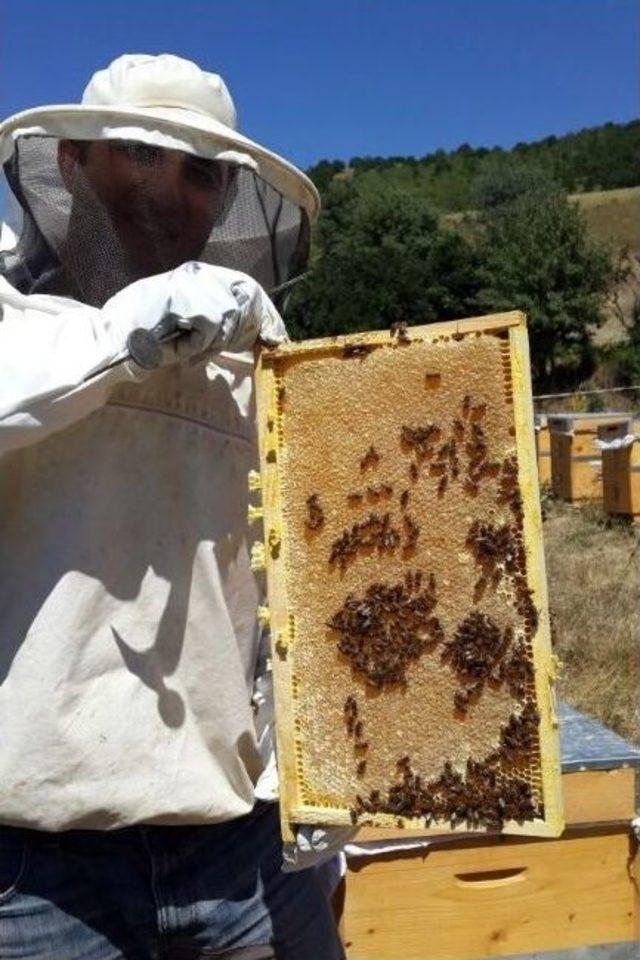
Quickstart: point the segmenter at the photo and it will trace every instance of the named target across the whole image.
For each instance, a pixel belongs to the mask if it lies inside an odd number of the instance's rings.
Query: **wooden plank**
[[[630,768],[620,768],[611,770],[598,770],[574,772],[563,775],[562,782],[566,818],[567,824],[574,824],[623,820],[630,821],[635,812],[635,793],[636,771]]]
[[[451,850],[437,849],[427,854],[366,861],[360,869],[347,874],[343,927],[348,960],[465,960],[632,940],[637,934],[637,896],[629,868],[630,840],[625,832],[543,842],[512,842],[498,846]]]
[[[604,502],[604,508],[606,512],[623,514],[633,516],[640,515],[640,443],[636,442],[629,447],[602,451]]]
[[[551,485],[551,456],[550,433],[549,429],[546,423],[536,427],[536,450],[538,467],[539,481],[540,485],[546,484]]]
[[[551,828],[546,835],[560,835],[564,824],[562,804],[560,754],[557,715],[554,692],[557,661],[552,652],[540,499],[534,437],[534,418],[529,349],[526,326],[524,322],[509,329],[509,337],[513,386],[514,419],[518,454],[519,481],[524,509],[523,527],[528,581],[536,608],[540,611],[538,627],[533,640],[533,651],[535,670],[536,699],[540,716],[540,748],[545,820]]]
[[[264,531],[264,541],[256,540],[252,564],[256,570],[265,568],[269,595],[268,621],[271,633],[273,654],[282,660],[280,670],[273,672],[274,697],[277,704],[275,721],[278,744],[278,766],[282,836],[285,841],[294,841],[294,833],[284,812],[299,802],[297,784],[295,742],[289,734],[294,725],[293,684],[286,652],[293,641],[294,625],[288,619],[284,570],[284,546],[279,538],[279,531],[274,527]],[[255,381],[261,477],[261,504],[268,516],[279,516],[280,482],[278,467],[279,445],[276,422],[277,402],[277,387],[273,370],[268,361],[268,353],[259,354]]]
[[[367,815],[367,822],[374,833],[366,835],[371,839],[374,835],[378,839],[392,835],[404,838],[408,836],[439,837],[444,834],[465,836],[470,831],[464,820],[454,824],[440,822],[433,827],[421,826],[422,818],[412,819],[391,814],[378,813]],[[505,828],[510,835],[543,838],[556,837],[561,834],[564,823],[560,806],[560,816],[556,815],[553,819],[538,819],[521,822],[507,821]],[[333,809],[326,807],[300,806],[291,810],[290,820],[294,823],[310,825],[343,826],[347,825],[344,813],[339,809]],[[481,832],[485,837],[500,836],[499,832],[486,828]],[[402,821],[408,826],[398,829],[392,825]]]
[[[470,333],[478,331],[497,333],[508,330],[525,322],[525,315],[519,311],[507,312],[451,321],[446,321],[409,327],[407,332],[412,342],[431,341],[444,337],[452,337],[460,333]],[[369,331],[365,334],[352,334],[287,343],[278,347],[278,356],[293,356],[300,354],[307,357],[315,353],[325,353],[346,345],[366,342],[368,344],[387,344],[389,340],[389,330]]]

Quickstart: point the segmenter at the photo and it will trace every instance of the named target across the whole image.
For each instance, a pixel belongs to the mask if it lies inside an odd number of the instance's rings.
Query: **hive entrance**
[[[458,324],[453,337],[446,326],[361,337],[288,346],[263,356],[258,375],[265,524],[281,536],[282,550],[267,561],[272,629],[277,642],[287,635],[287,657],[275,657],[280,765],[287,819],[302,822],[418,822],[429,829],[490,827],[542,833],[557,829],[557,747],[551,738],[548,693],[548,635],[539,543],[532,542],[538,509],[526,464],[535,464],[532,435],[523,426],[522,411],[530,413],[530,398],[514,390],[512,330],[524,341],[518,314],[503,325]]]

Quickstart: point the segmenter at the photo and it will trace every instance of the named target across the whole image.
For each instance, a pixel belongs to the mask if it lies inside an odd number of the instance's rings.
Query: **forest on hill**
[[[610,123],[557,137],[553,136],[531,143],[518,143],[512,149],[473,147],[465,143],[452,151],[437,150],[422,157],[353,157],[347,162],[339,160],[321,160],[306,171],[323,195],[336,175],[340,178],[353,176],[374,186],[382,184],[420,195],[438,212],[462,211],[475,206],[475,184],[478,179],[516,163],[541,169],[568,193],[592,192],[640,185],[640,119],[626,124]]]
[[[616,293],[640,278],[639,251],[601,242],[589,229],[582,208],[568,196],[632,187],[639,183],[640,123],[606,125],[530,144],[518,144],[511,150],[460,147],[452,152],[437,151],[422,158],[353,158],[347,163],[323,160],[307,171],[322,193],[323,211],[314,233],[311,263],[306,276],[287,296],[284,313],[292,336],[304,338],[379,329],[398,323],[417,324],[521,308],[528,315],[533,377],[535,390],[570,389],[586,381],[606,363],[610,385],[638,382],[640,375],[640,282],[625,316],[619,316],[626,337],[612,349],[600,347],[595,338],[616,305]]]

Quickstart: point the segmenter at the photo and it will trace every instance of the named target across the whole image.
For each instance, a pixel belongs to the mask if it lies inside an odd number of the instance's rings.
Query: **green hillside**
[[[505,165],[522,164],[542,168],[569,193],[601,192],[640,186],[640,120],[624,124],[609,123],[559,137],[552,136],[533,143],[520,143],[510,150],[499,148],[474,148],[465,143],[452,152],[440,150],[422,157],[353,157],[348,162],[323,160],[306,171],[324,194],[334,177],[356,177],[361,188],[374,190],[383,183],[388,186],[393,185],[410,193],[416,193],[429,202],[434,210],[441,213],[466,210],[474,207],[474,188],[478,178]]]

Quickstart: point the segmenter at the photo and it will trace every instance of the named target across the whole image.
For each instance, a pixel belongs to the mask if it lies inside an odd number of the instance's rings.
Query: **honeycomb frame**
[[[330,801],[314,802],[314,792],[308,788],[304,757],[311,735],[304,719],[300,678],[296,672],[296,651],[305,640],[298,635],[297,612],[291,604],[291,580],[287,565],[288,552],[293,552],[291,521],[287,518],[286,415],[288,372],[297,364],[330,358],[348,359],[353,363],[366,363],[369,352],[379,350],[404,351],[414,346],[448,345],[447,350],[489,337],[500,343],[503,384],[506,400],[512,407],[514,452],[517,462],[517,483],[522,505],[522,533],[526,555],[526,579],[538,616],[531,643],[535,705],[539,718],[539,745],[535,752],[539,760],[538,791],[542,813],[526,820],[505,820],[497,829],[507,834],[535,836],[558,836],[563,830],[558,734],[553,687],[557,664],[551,650],[535,447],[526,318],[519,311],[386,332],[382,331],[287,344],[259,352],[255,375],[262,500],[262,509],[250,508],[264,523],[264,542],[254,545],[254,566],[266,568],[269,607],[267,614],[271,630],[282,831],[284,838],[292,839],[294,824],[346,825],[355,823],[384,828],[401,826],[424,835],[496,829],[494,825],[439,818],[434,819],[361,809],[354,812],[353,803]]]

